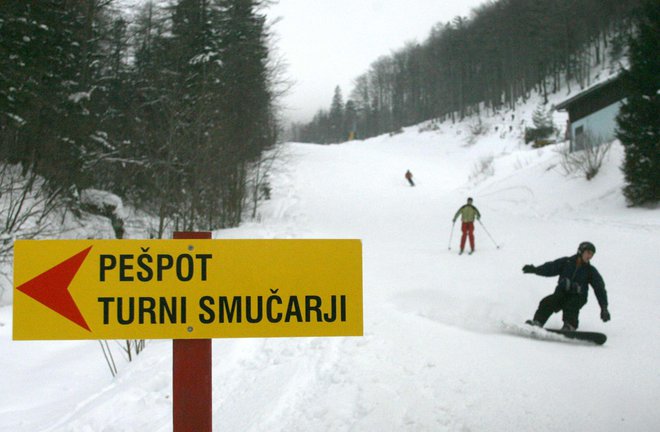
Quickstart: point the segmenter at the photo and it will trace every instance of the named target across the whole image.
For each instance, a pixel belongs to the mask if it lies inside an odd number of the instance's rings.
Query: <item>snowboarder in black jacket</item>
[[[521,269],[525,273],[530,273],[546,277],[559,276],[558,283],[553,294],[541,299],[533,320],[529,323],[542,327],[553,313],[563,310],[563,330],[577,330],[579,323],[578,319],[580,310],[586,303],[590,284],[593,289],[601,309],[600,317],[604,323],[610,320],[610,314],[608,310],[608,301],[603,278],[595,267],[589,263],[595,252],[595,246],[590,242],[582,242],[578,248],[577,254],[573,256],[560,258],[537,267],[530,265],[526,265]]]

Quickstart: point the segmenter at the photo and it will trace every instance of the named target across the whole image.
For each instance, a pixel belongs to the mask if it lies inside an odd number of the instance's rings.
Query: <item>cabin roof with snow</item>
[[[609,79],[594,85],[555,106],[555,110],[564,110],[568,111],[570,122],[574,122],[625,98],[625,90],[620,74]]]

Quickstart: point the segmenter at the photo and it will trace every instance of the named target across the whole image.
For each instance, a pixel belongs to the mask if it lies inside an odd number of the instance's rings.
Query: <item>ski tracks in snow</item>
[[[304,338],[282,339],[274,338],[237,341],[228,344],[217,343],[216,345],[232,345],[226,363],[217,365],[214,380],[217,384],[214,390],[218,407],[213,415],[224,429],[249,431],[280,430],[298,431],[317,430],[324,425],[352,417],[353,413],[336,413],[337,399],[345,401],[343,407],[349,410],[358,409],[350,398],[355,392],[347,370],[342,364],[341,346],[347,340],[336,338]],[[214,357],[218,362],[225,356],[216,351]],[[340,424],[337,430],[347,430],[346,424]],[[270,397],[274,394],[279,395],[274,400]],[[235,415],[245,409],[244,415]],[[223,417],[232,423],[222,422]],[[259,407],[256,413],[253,407]],[[247,383],[244,378],[250,377]]]

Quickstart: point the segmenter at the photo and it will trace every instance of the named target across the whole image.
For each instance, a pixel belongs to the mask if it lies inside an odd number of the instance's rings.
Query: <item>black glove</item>
[[[533,265],[524,265],[522,269],[523,273],[534,273],[536,269]]]
[[[602,321],[605,322],[609,321],[611,318],[610,314],[607,308],[608,307],[602,307],[601,310],[600,316]]]

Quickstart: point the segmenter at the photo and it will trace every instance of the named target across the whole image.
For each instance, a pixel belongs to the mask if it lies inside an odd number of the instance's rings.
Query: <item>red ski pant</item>
[[[466,239],[469,235],[469,239],[471,250],[474,250],[475,246],[474,235],[474,222],[462,222],[461,231],[462,229],[462,236],[461,238],[460,249],[463,250],[466,242]]]

